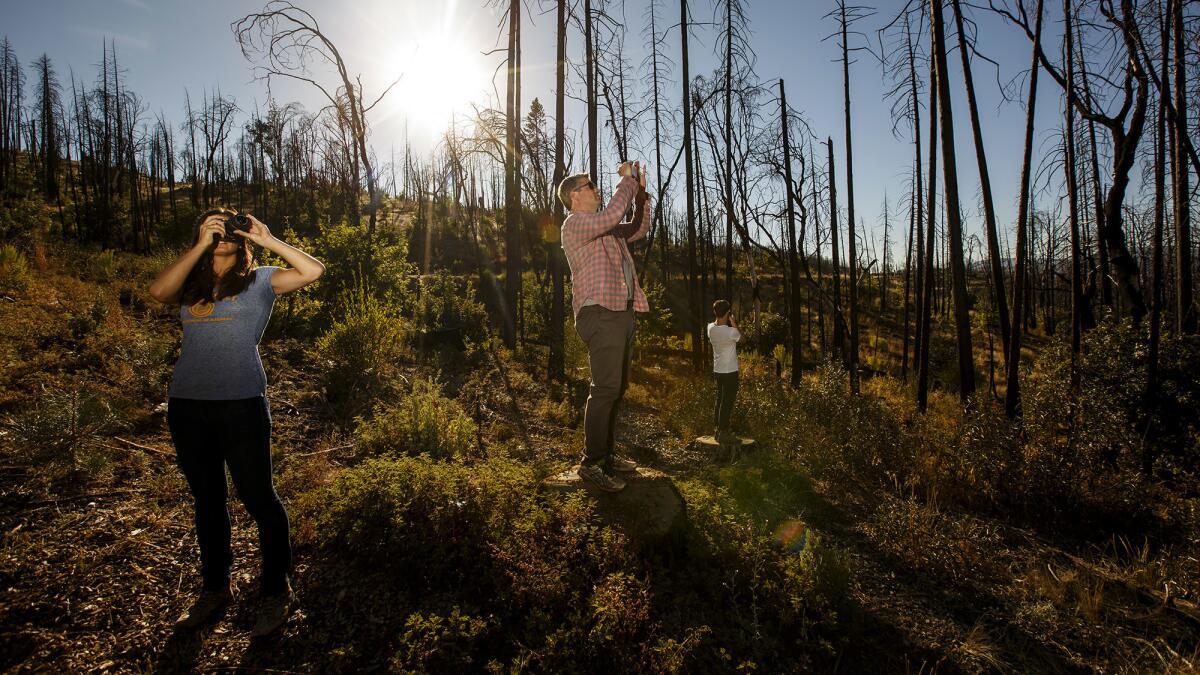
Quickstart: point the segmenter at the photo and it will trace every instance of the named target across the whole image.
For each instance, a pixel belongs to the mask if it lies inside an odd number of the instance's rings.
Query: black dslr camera
[[[250,221],[248,217],[242,214],[238,214],[229,218],[224,221],[224,235],[219,238],[220,241],[224,241],[237,243],[241,242],[244,238],[235,234],[235,230],[240,230],[244,232],[250,231]]]

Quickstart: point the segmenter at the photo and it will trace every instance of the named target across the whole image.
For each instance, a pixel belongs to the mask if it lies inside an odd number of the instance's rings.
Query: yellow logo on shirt
[[[190,314],[195,317],[202,318],[211,315],[215,308],[215,303],[204,299],[199,300],[189,307]]]

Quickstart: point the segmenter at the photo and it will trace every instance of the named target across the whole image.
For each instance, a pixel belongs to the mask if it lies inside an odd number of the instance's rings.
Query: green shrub
[[[409,616],[405,623],[400,650],[392,659],[391,666],[394,670],[407,673],[423,673],[462,672],[475,666],[478,670],[477,660],[481,657],[481,642],[491,624],[489,620],[465,614],[456,605],[449,615],[416,612]]]
[[[29,280],[29,271],[26,256],[12,244],[5,244],[0,247],[0,291],[21,291],[28,287]]]
[[[751,335],[756,349],[770,353],[775,345],[783,344],[787,341],[788,330],[787,319],[781,314],[772,310],[773,306],[769,306],[759,312],[759,333],[755,334],[755,326],[753,313],[749,308],[745,309],[737,316],[737,320],[743,332]]]
[[[461,330],[463,337],[474,342],[482,342],[488,335],[487,313],[483,305],[477,301],[474,285],[469,279],[453,277],[440,269],[437,273],[421,277],[416,302],[416,322],[421,329],[428,331],[451,329]],[[527,313],[527,321],[531,318]]]
[[[315,356],[325,364],[324,386],[327,398],[336,411],[349,418],[362,411],[377,397],[385,393],[395,373],[397,363],[403,355],[404,324],[397,307],[379,298],[365,285],[361,284],[343,293],[338,304],[342,316],[315,342]]]
[[[496,583],[507,578],[509,568],[492,563],[497,552],[510,552],[512,565],[520,567],[529,547],[512,540],[534,534],[524,531],[525,523],[536,522],[549,528],[535,534],[540,537],[555,529],[546,505],[537,499],[537,478],[528,466],[507,460],[492,459],[469,466],[456,463],[435,462],[427,457],[373,458],[340,474],[331,484],[301,496],[298,520],[305,523],[298,537],[340,557],[368,566],[382,566],[404,576],[411,575],[433,588],[483,587],[494,593]],[[586,513],[572,520],[586,520]]]
[[[75,340],[79,340],[95,332],[104,322],[108,314],[108,309],[103,300],[95,300],[88,311],[71,315],[67,322],[67,326]]]
[[[172,371],[176,346],[173,337],[145,332],[135,332],[115,342],[114,354],[120,362],[126,366],[128,375],[137,389],[137,394],[151,401],[160,400],[164,395],[165,385]]]
[[[118,260],[116,254],[113,250],[105,250],[91,256],[89,261],[88,276],[91,280],[102,282],[107,282],[117,278],[119,270]]]
[[[388,299],[403,311],[411,306],[408,279],[416,270],[407,260],[407,247],[405,242],[390,231],[377,232],[374,241],[368,238],[365,225],[357,227],[342,222],[322,226],[319,234],[312,242],[300,241],[303,245],[328,266],[326,272],[311,291],[321,301],[328,321],[338,314],[338,304],[349,294],[359,293],[359,287],[365,285],[375,297]]]
[[[55,388],[48,390],[17,412],[6,416],[4,422],[16,447],[37,461],[64,464],[76,470],[96,463],[90,456],[99,451],[103,438],[125,426],[126,419],[122,410],[111,403],[110,399],[99,392],[84,388],[67,390]]]
[[[667,346],[668,338],[672,335],[673,315],[669,305],[666,300],[666,289],[661,283],[651,282],[644,285],[643,289],[650,307],[650,313],[639,315],[635,337],[640,344],[659,346]]]
[[[397,607],[395,614],[376,617],[401,637],[389,664],[396,669],[421,671],[480,670],[483,653],[507,669],[553,672],[650,672],[659,664],[697,673],[748,663],[776,672],[829,663],[830,641],[850,572],[844,555],[823,545],[815,534],[800,554],[789,553],[772,539],[771,502],[793,515],[798,507],[797,474],[769,464],[744,476],[721,476],[715,484],[693,479],[680,484],[695,527],[687,535],[687,559],[672,562],[649,554],[637,555],[619,531],[596,523],[591,498],[580,493],[562,497],[538,491],[538,476],[526,465],[497,457],[469,465],[420,457],[372,458],[345,470],[330,483],[299,496],[294,509],[298,543],[315,547],[314,560],[327,561],[341,574],[376,574],[402,580],[412,598],[436,599],[436,607]]]
[[[540,283],[532,271],[527,271],[522,275],[521,304],[525,338],[529,341],[538,344],[548,344],[550,339],[549,332],[553,298],[552,294],[553,290],[550,277],[546,273]],[[564,291],[564,315],[569,311],[570,299]]]
[[[411,389],[397,401],[377,408],[372,419],[361,422],[356,432],[356,441],[360,453],[366,455],[396,454],[418,455],[424,453],[438,459],[474,456],[477,430],[475,423],[457,401],[445,397],[436,381],[418,377],[412,383]]]
[[[702,617],[712,629],[712,637],[722,648],[769,668],[773,664],[791,664],[791,669],[809,670],[834,653],[831,641],[836,633],[836,618],[845,601],[851,573],[846,553],[825,546],[818,535],[809,531],[806,545],[798,554],[787,551],[773,539],[773,527],[778,521],[755,519],[743,504],[747,501],[765,504],[767,494],[778,490],[769,471],[754,474],[759,480],[736,480],[736,469],[712,480],[694,479],[679,482],[679,487],[688,504],[697,542],[690,548],[689,583],[698,588],[721,589],[710,601]],[[714,647],[703,662],[689,664],[694,671],[729,667],[720,663],[718,650]]]

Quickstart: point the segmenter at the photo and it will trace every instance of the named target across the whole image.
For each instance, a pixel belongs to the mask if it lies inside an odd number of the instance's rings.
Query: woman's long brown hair
[[[207,300],[211,302],[236,295],[245,290],[252,278],[253,264],[253,256],[248,239],[243,238],[238,249],[234,266],[218,279],[213,272],[212,248],[207,249],[201,258],[193,268],[185,281],[181,300],[183,304],[190,305],[202,300]],[[193,241],[198,237],[201,225],[211,216],[218,215],[230,218],[238,214],[236,210],[227,208],[216,208],[203,212],[197,219],[193,228]]]

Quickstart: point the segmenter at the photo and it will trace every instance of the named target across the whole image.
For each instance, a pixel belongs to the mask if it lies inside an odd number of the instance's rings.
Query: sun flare
[[[417,44],[397,56],[395,66],[401,77],[396,89],[394,103],[398,112],[412,124],[436,132],[445,128],[453,115],[470,112],[472,102],[479,101],[483,95],[483,78],[478,49],[465,46],[459,38],[447,32],[430,34]]]

